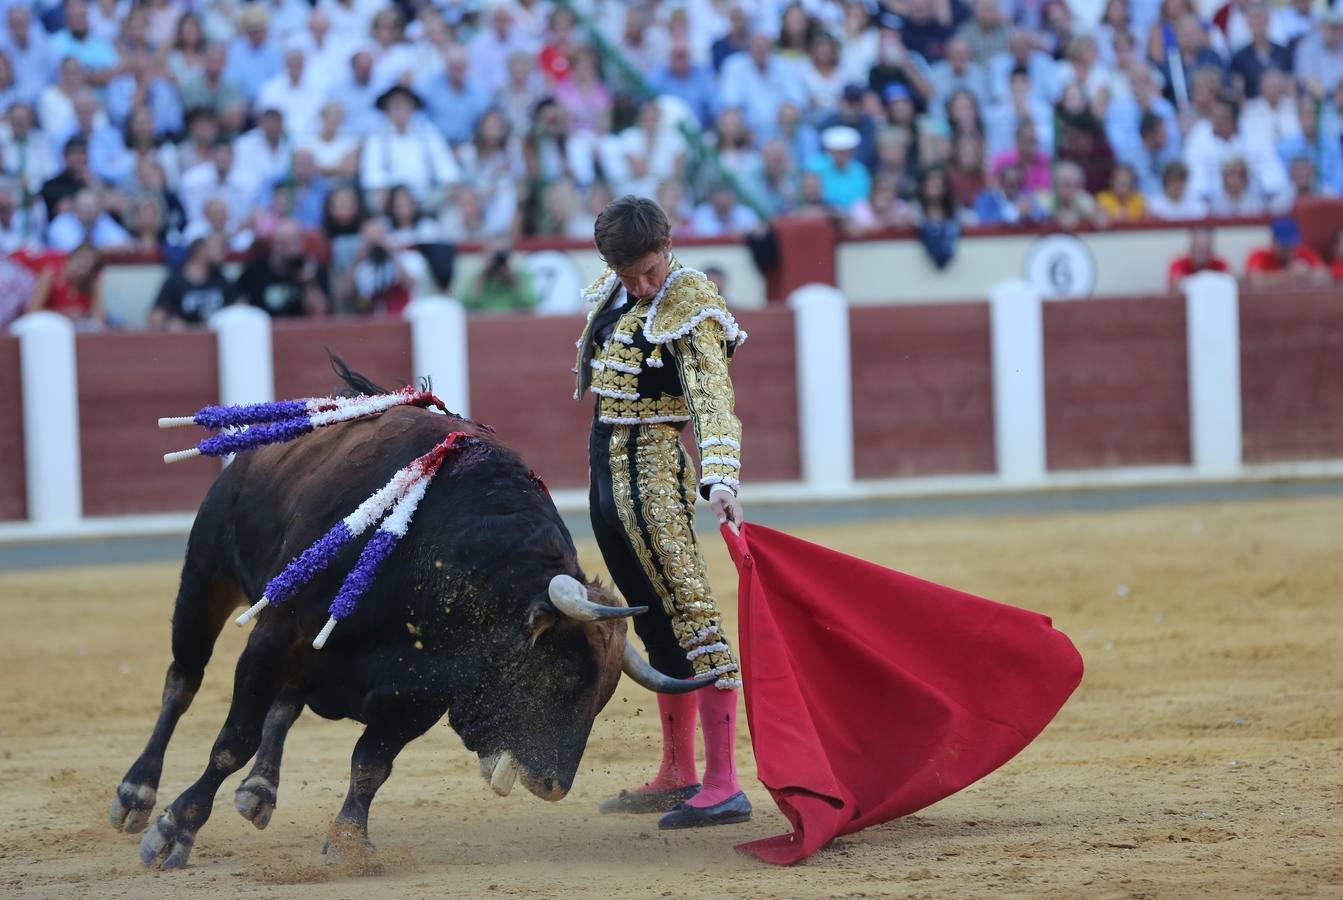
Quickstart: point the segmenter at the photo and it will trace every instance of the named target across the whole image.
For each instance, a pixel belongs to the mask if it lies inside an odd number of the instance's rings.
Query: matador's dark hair
[[[635,262],[648,254],[665,248],[670,240],[670,223],[660,206],[651,199],[627,195],[611,202],[597,217],[594,228],[594,238],[599,254],[612,269],[621,269]]]

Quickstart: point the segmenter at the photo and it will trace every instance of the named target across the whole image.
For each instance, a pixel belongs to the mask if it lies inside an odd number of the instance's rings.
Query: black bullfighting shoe
[[[659,822],[659,829],[681,829],[741,823],[749,821],[752,814],[752,807],[744,792],[739,792],[726,800],[708,807],[699,808],[683,803],[663,817]]]
[[[599,813],[664,813],[674,809],[697,794],[700,789],[699,783],[686,786],[657,791],[635,791],[623,790],[615,797],[602,801],[599,806]]]

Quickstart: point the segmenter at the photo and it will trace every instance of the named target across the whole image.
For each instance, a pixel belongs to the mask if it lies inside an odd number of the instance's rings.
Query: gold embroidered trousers
[[[739,667],[720,625],[718,612],[707,580],[705,564],[694,533],[695,499],[698,488],[695,468],[680,440],[684,423],[616,424],[594,421],[590,444],[590,508],[594,532],[614,582],[631,605],[647,605],[650,611],[632,620],[653,665],[670,676],[683,678],[710,673],[720,677],[716,686],[725,689],[740,686]]]

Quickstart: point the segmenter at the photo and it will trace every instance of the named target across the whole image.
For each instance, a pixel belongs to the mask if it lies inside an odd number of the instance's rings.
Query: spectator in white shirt
[[[1244,133],[1257,135],[1275,146],[1283,140],[1299,137],[1301,131],[1296,102],[1289,92],[1290,83],[1289,76],[1276,68],[1268,68],[1261,75],[1259,96],[1246,102],[1242,108],[1239,121],[1240,129]]]
[[[1271,16],[1270,37],[1273,43],[1289,46],[1298,39],[1315,31],[1319,23],[1319,16],[1316,10],[1316,0],[1290,0],[1290,3],[1274,9]]]
[[[361,43],[365,32],[361,32],[357,39],[346,35],[336,33],[332,27],[330,17],[325,8],[320,7],[310,13],[307,20],[307,30],[291,39],[289,46],[299,48],[305,56],[304,77],[321,91],[336,81],[345,73],[347,64],[355,46]]]
[[[292,44],[284,53],[284,70],[262,84],[257,96],[257,109],[273,109],[281,112],[288,133],[296,138],[306,137],[316,131],[318,110],[323,98],[312,77],[305,69],[306,51],[296,44]]]
[[[861,2],[849,2],[845,4],[844,21],[840,38],[840,57],[845,83],[866,84],[870,71],[878,62],[880,40],[878,29],[873,26],[867,3]]]
[[[6,32],[0,35],[0,47],[4,48],[12,63],[19,93],[34,103],[53,77],[56,64],[45,30],[34,23],[31,9],[25,3],[17,3],[6,9]]]
[[[426,122],[414,120],[415,112],[424,105],[418,95],[404,86],[396,85],[386,91],[378,100],[378,106],[384,113],[383,129],[365,139],[360,164],[360,178],[363,189],[373,195],[367,199],[371,208],[380,208],[383,204],[383,193],[394,185],[405,184],[423,208],[433,210],[439,207],[446,189],[460,180],[460,170],[441,134]]]
[[[1038,36],[1024,29],[1014,30],[1009,40],[1007,52],[996,55],[987,64],[990,82],[989,88],[995,99],[1002,103],[1010,99],[1012,72],[1022,68],[1027,72],[1032,96],[1035,101],[1051,106],[1057,99],[1062,87],[1056,84],[1056,62],[1041,49]]]
[[[695,237],[739,237],[751,231],[760,224],[759,216],[749,207],[739,202],[733,189],[725,184],[720,184],[713,189],[707,202],[700,204],[691,216],[690,230]]]
[[[1162,190],[1158,193],[1147,197],[1147,210],[1155,218],[1166,220],[1193,220],[1207,218],[1209,211],[1207,204],[1188,189],[1189,181],[1189,169],[1184,163],[1177,160],[1167,165],[1162,176]]]
[[[1329,95],[1343,79],[1343,8],[1328,9],[1321,17],[1321,28],[1303,37],[1295,49],[1294,65],[1296,78],[1309,93],[1318,98]]]
[[[619,138],[624,157],[624,170],[627,174],[621,192],[650,198],[655,195],[658,183],[667,178],[681,176],[685,159],[685,142],[679,131],[665,123],[658,102],[649,100],[641,104],[636,124],[620,133]]]
[[[839,64],[839,49],[835,38],[823,32],[818,32],[809,40],[808,55],[799,63],[798,72],[810,100],[809,110],[819,114],[825,114],[837,107],[845,84],[845,75]]]
[[[314,161],[320,174],[328,178],[353,180],[358,172],[360,145],[359,139],[342,131],[346,110],[337,100],[329,100],[320,108],[321,126],[317,134],[299,142],[299,147],[312,153]]]
[[[33,108],[25,103],[14,103],[10,107],[4,121],[0,123],[0,172],[17,180],[30,196],[39,193],[44,183],[57,174],[59,167],[50,139],[43,131],[35,127]]]
[[[81,91],[86,90],[83,68],[76,57],[68,56],[60,62],[56,82],[46,87],[39,95],[36,110],[44,131],[54,138],[61,135],[67,136],[75,131],[76,125],[74,99]]]
[[[414,48],[404,41],[404,21],[399,11],[393,7],[382,10],[375,15],[372,24],[372,41],[368,46],[374,57],[373,79],[380,84],[405,83],[415,75],[416,54]]]
[[[371,134],[382,126],[383,120],[377,109],[378,100],[387,86],[379,83],[373,77],[373,55],[368,49],[360,48],[351,55],[347,73],[330,88],[327,97],[343,104],[345,112],[345,128],[347,133],[362,137]]]
[[[1221,217],[1250,217],[1264,215],[1267,211],[1268,205],[1263,195],[1252,185],[1247,162],[1237,157],[1231,157],[1224,162],[1222,168],[1222,189],[1219,195],[1215,197],[1210,206],[1212,214]]]
[[[239,136],[234,143],[235,166],[245,172],[262,184],[269,184],[284,178],[289,174],[292,158],[292,143],[285,130],[285,120],[282,112],[278,107],[261,107],[257,127]]]
[[[981,110],[987,106],[990,98],[989,81],[986,69],[971,59],[969,43],[962,37],[956,37],[947,43],[946,57],[929,67],[928,79],[935,92],[929,100],[929,109],[936,114],[941,114],[948,99],[959,90],[969,91],[975,98]]]
[[[751,36],[748,51],[732,55],[724,61],[720,78],[722,107],[740,107],[748,125],[762,139],[771,135],[777,121],[779,107],[785,103],[792,102],[804,110],[808,104],[806,91],[792,62],[775,54],[773,44],[766,35],[757,33]]]
[[[386,5],[384,0],[319,0],[318,10],[324,13],[328,18],[333,36],[350,42],[366,40],[370,32],[372,20],[375,14]]]
[[[49,249],[68,252],[87,242],[100,250],[127,248],[132,242],[130,235],[101,208],[96,194],[90,190],[80,190],[73,198],[70,208],[53,219],[47,228],[47,245]]]
[[[1228,97],[1221,97],[1214,102],[1208,119],[1198,122],[1190,129],[1184,146],[1183,157],[1190,173],[1189,194],[1205,202],[1210,201],[1220,193],[1222,164],[1231,156],[1247,160],[1255,179],[1255,186],[1265,195],[1271,197],[1287,189],[1286,171],[1272,144],[1259,135],[1251,134],[1239,129],[1237,122],[1237,105]]]
[[[231,221],[238,222],[243,220],[251,213],[259,195],[260,180],[235,163],[233,147],[227,140],[221,140],[214,148],[212,158],[193,167],[182,174],[180,185],[180,198],[189,221],[201,219],[206,202],[212,197],[219,196],[225,200]]]
[[[513,9],[509,3],[497,3],[489,12],[488,23],[471,41],[468,47],[472,81],[488,93],[493,93],[504,84],[508,58],[515,52],[532,52],[536,49],[527,35],[517,29]]]
[[[494,92],[492,105],[502,111],[514,133],[524,133],[530,128],[536,107],[543,94],[543,86],[534,54],[519,51],[510,55],[507,61],[507,82]],[[462,114],[468,114],[466,110],[461,110]]]

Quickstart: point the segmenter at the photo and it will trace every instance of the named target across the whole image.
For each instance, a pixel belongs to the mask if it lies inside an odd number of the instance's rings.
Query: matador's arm
[[[712,490],[724,487],[737,492],[741,467],[741,424],[734,412],[735,396],[728,370],[727,339],[722,324],[714,318],[706,318],[673,343],[674,355],[698,443],[701,459],[700,492],[707,500]]]

